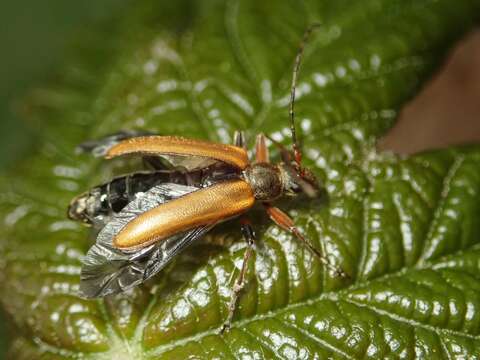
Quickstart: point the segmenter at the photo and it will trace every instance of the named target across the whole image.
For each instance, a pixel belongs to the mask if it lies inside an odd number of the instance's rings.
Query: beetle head
[[[296,162],[292,162],[291,164],[283,163],[279,165],[281,172],[283,181],[283,185],[284,189],[286,195],[296,195],[300,193],[305,193],[308,197],[313,198],[317,197],[320,191],[320,187],[317,179],[313,173],[309,169],[305,168],[300,168]]]

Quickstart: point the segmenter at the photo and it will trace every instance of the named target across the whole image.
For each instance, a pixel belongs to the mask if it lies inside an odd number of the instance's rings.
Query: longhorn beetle
[[[292,80],[289,110],[292,141],[292,151],[288,151],[284,146],[272,140],[273,144],[279,147],[282,160],[279,164],[270,164],[266,138],[262,133],[256,137],[256,162],[250,162],[248,158],[243,133],[235,132],[234,146],[170,136],[157,136],[132,132],[121,132],[98,141],[84,143],[79,149],[108,159],[130,154],[138,154],[156,170],[148,172],[135,173],[114,179],[108,183],[96,187],[77,197],[71,202],[68,212],[70,218],[96,227],[99,231],[95,244],[91,247],[83,261],[80,286],[81,295],[88,298],[99,297],[127,290],[147,280],[160,271],[174,256],[217,224],[241,215],[241,229],[247,244],[242,266],[233,287],[226,320],[222,331],[230,327],[239,294],[244,286],[246,269],[253,250],[254,232],[249,221],[244,215],[257,202],[261,203],[271,219],[281,228],[293,234],[328,268],[339,276],[347,276],[343,271],[333,266],[301,233],[287,214],[273,205],[274,201],[285,195],[295,195],[301,192],[312,198],[318,195],[319,185],[312,172],[302,166],[302,154],[297,142],[294,111],[296,84],[305,44],[316,24],[306,30],[295,60]]]

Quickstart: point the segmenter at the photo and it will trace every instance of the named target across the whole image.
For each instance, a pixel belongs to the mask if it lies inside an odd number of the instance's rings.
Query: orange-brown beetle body
[[[310,197],[316,197],[319,187],[313,174],[301,166],[301,154],[296,142],[293,110],[295,95],[295,84],[303,48],[303,42],[294,67],[290,109],[293,146],[293,153],[272,140],[280,150],[282,161],[276,164],[270,163],[265,135],[257,135],[255,162],[248,159],[243,133],[236,132],[233,146],[172,136],[157,136],[146,133],[122,132],[107,137],[99,141],[85,143],[79,148],[108,159],[128,155],[139,155],[152,167],[153,171],[136,173],[117,178],[108,183],[96,187],[74,199],[70,205],[68,213],[70,218],[96,227],[99,231],[96,242],[90,249],[83,262],[80,289],[84,297],[96,297],[127,290],[150,278],[163,268],[174,256],[217,224],[235,217],[241,216],[242,231],[247,241],[242,268],[234,286],[224,329],[230,325],[239,293],[243,287],[247,263],[253,250],[254,233],[249,221],[244,215],[256,202],[260,202],[272,220],[283,229],[290,232],[303,242],[327,267],[340,275],[345,275],[329,263],[295,226],[293,220],[272,204],[277,198],[303,193]],[[306,33],[304,41],[311,31],[311,27]]]

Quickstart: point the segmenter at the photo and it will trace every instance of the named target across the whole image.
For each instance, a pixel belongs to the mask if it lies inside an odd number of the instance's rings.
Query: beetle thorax
[[[267,163],[257,163],[246,168],[244,172],[245,178],[252,188],[256,200],[265,201],[270,201],[280,197],[283,193],[283,185],[280,171],[277,166]]]

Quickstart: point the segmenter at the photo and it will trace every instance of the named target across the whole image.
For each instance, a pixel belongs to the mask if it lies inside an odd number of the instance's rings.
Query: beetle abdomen
[[[158,184],[170,182],[182,185],[197,186],[208,180],[208,175],[203,171],[187,172],[166,170],[147,173],[136,173],[116,178],[109,182],[93,188],[89,191],[75,198],[71,203],[68,210],[68,214],[71,219],[81,221],[88,224],[92,224],[102,226],[107,222],[112,214],[120,212],[123,208],[139,194],[147,191]]]
[[[253,192],[249,184],[243,180],[231,180],[217,183],[209,187],[199,190],[163,204],[142,214],[127,224],[117,235],[113,241],[114,246],[121,249],[133,249],[147,246],[155,242],[199,226],[213,224],[239,215],[252,207],[255,200]]]

